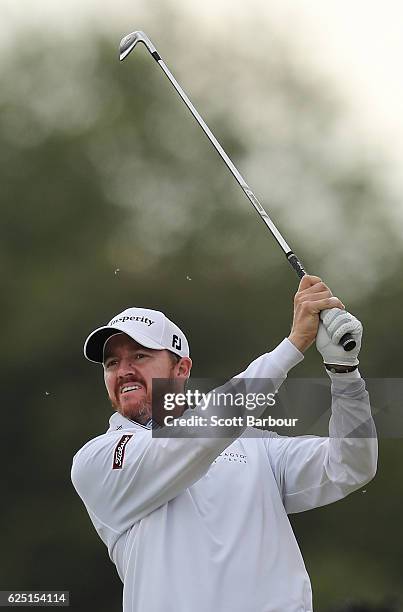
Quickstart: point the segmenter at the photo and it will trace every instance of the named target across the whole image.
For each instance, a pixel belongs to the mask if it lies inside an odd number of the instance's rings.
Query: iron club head
[[[157,51],[154,46],[144,32],[140,31],[135,31],[123,37],[120,43],[119,52],[119,57],[122,62],[125,58],[129,55],[139,41],[147,47],[151,54]]]

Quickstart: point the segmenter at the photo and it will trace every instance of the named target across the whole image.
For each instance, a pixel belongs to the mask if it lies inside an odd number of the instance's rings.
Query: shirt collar
[[[108,432],[111,431],[133,429],[142,429],[151,430],[160,427],[157,423],[151,419],[144,425],[132,420],[125,417],[116,411],[109,419],[109,427]]]

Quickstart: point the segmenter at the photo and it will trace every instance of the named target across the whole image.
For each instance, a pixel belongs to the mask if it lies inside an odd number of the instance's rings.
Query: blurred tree
[[[328,612],[400,612],[402,609],[398,602],[388,600],[383,603],[377,604],[373,604],[362,602],[347,602],[343,604],[334,606],[331,607]]]
[[[5,407],[2,442],[6,503],[2,505],[3,551],[0,580],[2,588],[70,589],[73,609],[106,611],[119,608],[121,585],[68,479],[72,455],[86,440],[104,430],[110,412],[102,384],[102,371],[82,360],[82,342],[89,330],[132,303],[162,309],[189,332],[196,376],[230,376],[251,359],[273,346],[288,333],[296,281],[278,249],[229,176],[148,57],[139,53],[130,65],[119,66],[109,42],[94,34],[71,40],[24,32],[18,37],[31,40],[0,67],[0,161],[2,172],[0,252],[3,264],[3,402]],[[297,72],[281,50],[273,54],[265,85],[271,95],[267,110],[278,128],[260,144],[271,180],[277,175],[274,209],[281,228],[292,228],[293,245],[310,270],[337,268],[337,248],[328,241],[342,231],[344,264],[334,285],[343,296],[343,276],[358,277],[368,272],[359,267],[346,271],[345,262],[361,249],[362,231],[371,244],[376,262],[387,253],[388,270],[360,295],[349,291],[366,327],[365,371],[377,376],[399,375],[401,285],[396,282],[401,245],[378,205],[386,197],[375,170],[356,160],[345,166],[334,163],[334,125],[340,113],[318,85]],[[380,475],[364,497],[358,493],[343,503],[293,518],[322,607],[355,583],[354,597],[366,595],[374,597],[399,589],[403,545],[396,536],[403,491],[398,485],[391,496],[389,489],[402,453],[401,442],[382,446]],[[237,165],[253,168],[247,137],[226,102],[209,105],[209,121]],[[312,351],[295,375],[318,375],[319,357]],[[319,224],[311,218],[299,241],[298,229],[313,197]],[[322,202],[332,204],[342,196],[343,205],[324,226]],[[209,71],[199,77],[218,82],[222,64],[208,57]],[[331,542],[324,552],[320,541]]]

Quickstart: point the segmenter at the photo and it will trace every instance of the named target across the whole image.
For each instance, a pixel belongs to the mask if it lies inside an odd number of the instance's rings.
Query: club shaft
[[[191,102],[189,98],[170,71],[164,62],[157,53],[152,53],[154,58],[179,95],[218,153],[231,172],[245,194],[259,215],[265,223],[277,241],[280,246],[286,254],[292,252],[290,247],[273,222],[241,174],[220,144],[203,119]]]

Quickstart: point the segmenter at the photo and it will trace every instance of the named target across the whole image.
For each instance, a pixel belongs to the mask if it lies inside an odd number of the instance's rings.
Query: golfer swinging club
[[[257,358],[237,377],[246,381],[272,379],[278,387],[291,369],[303,359],[303,354],[315,341],[331,380],[332,408],[328,438],[311,436],[284,437],[268,431],[255,429],[253,438],[241,429],[231,438],[153,437],[151,429],[151,386],[153,377],[171,379],[184,387],[192,366],[186,337],[180,329],[160,312],[143,308],[129,308],[89,335],[83,351],[89,360],[103,364],[105,385],[114,410],[107,432],[91,440],[78,451],[73,460],[72,481],[123,582],[123,612],[308,612],[313,610],[310,581],[287,515],[321,506],[340,499],[367,483],[376,474],[377,442],[367,393],[357,367],[363,327],[318,277],[307,275],[302,278],[294,300],[294,313],[291,333],[274,350]],[[357,346],[347,353],[337,342],[349,331]],[[357,438],[350,435],[363,423],[367,433]]]

